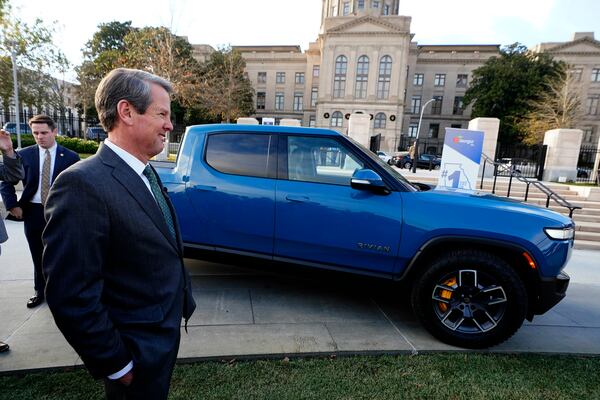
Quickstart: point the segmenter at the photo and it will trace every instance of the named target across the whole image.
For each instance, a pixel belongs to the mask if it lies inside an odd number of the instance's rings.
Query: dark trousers
[[[43,205],[35,203],[30,203],[23,207],[23,216],[25,236],[26,236],[34,265],[34,289],[39,295],[44,296],[45,281],[42,272],[42,255],[43,251],[42,234],[46,224],[44,217],[44,209]]]
[[[179,338],[173,343],[174,347],[164,346],[168,349],[163,348],[159,350],[154,354],[140,354],[139,351],[146,347],[151,349],[154,345],[150,343],[152,340],[152,335],[150,334],[141,339],[141,347],[135,346],[132,347],[134,357],[133,380],[130,386],[125,386],[117,380],[104,379],[105,395],[108,400],[166,400],[169,392],[170,384],[179,346]],[[148,361],[146,356],[151,356]]]

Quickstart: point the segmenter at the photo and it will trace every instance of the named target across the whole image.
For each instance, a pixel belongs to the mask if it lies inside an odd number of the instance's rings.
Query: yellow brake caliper
[[[452,291],[448,290],[441,290],[440,295],[441,298],[449,300],[452,298]],[[442,283],[444,286],[453,287],[457,284],[457,281],[455,277],[452,277],[449,279]],[[448,308],[448,304],[447,304],[443,302],[438,302],[438,307],[441,312],[446,312]]]

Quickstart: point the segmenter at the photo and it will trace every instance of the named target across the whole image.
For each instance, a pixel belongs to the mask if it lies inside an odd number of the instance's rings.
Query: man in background
[[[53,119],[45,115],[36,115],[28,121],[36,144],[25,148],[19,151],[25,172],[23,180],[23,191],[19,201],[17,198],[14,183],[4,182],[0,185],[0,192],[6,208],[14,219],[23,220],[25,233],[34,265],[34,293],[27,303],[27,308],[33,308],[44,302],[44,288],[45,284],[42,272],[42,254],[43,250],[42,233],[45,226],[44,212],[44,206],[50,187],[58,175],[67,168],[79,160],[78,154],[56,143],[56,138],[58,130]]]
[[[0,130],[0,150],[3,160],[0,164],[0,181],[5,181],[14,183],[17,182],[24,177],[24,171],[22,167],[20,157],[14,152],[11,138],[9,134],[3,130]],[[5,242],[8,238],[3,219],[0,217],[0,244]],[[0,341],[0,353],[9,350],[9,345]]]

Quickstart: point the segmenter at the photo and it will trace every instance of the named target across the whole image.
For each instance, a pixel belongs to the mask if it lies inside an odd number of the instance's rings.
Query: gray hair
[[[170,94],[174,91],[170,82],[162,78],[145,71],[133,69],[122,68],[118,68],[113,70],[103,78],[98,87],[95,94],[95,104],[101,124],[108,133],[115,127],[117,120],[117,106],[120,100],[124,100],[128,101],[138,113],[144,114],[152,101],[151,90],[151,84],[156,84],[162,87]]]

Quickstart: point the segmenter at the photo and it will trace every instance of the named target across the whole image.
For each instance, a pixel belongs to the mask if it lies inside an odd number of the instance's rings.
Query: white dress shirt
[[[36,192],[30,201],[32,203],[41,204],[41,191],[42,179],[43,167],[45,156],[46,149],[38,146],[39,150],[39,156],[38,187]],[[52,178],[55,166],[56,157],[57,151],[57,143],[55,142],[53,146],[49,148],[51,164],[50,167],[50,184],[52,184]]]

